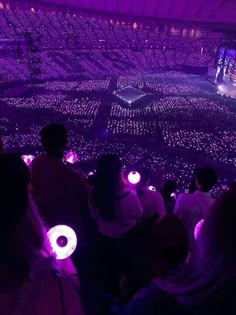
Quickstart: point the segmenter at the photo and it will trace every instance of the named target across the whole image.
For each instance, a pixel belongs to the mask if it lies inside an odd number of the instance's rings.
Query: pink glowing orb
[[[56,254],[56,258],[59,260],[65,259],[71,256],[75,250],[77,246],[77,238],[76,234],[73,229],[68,226],[64,225],[59,225],[50,229],[47,234],[52,248],[55,254]]]
[[[22,156],[21,157],[21,158],[25,163],[27,166],[30,166],[35,157],[36,156],[30,155],[24,155]]]
[[[151,191],[156,191],[156,188],[154,186],[150,186],[147,188]]]
[[[173,193],[171,193],[171,197],[174,199],[176,199],[177,195],[175,192]]]
[[[65,159],[66,161],[71,164],[76,164],[74,163],[78,162],[78,157],[76,153],[72,152],[68,152],[67,154],[66,152]]]
[[[200,220],[196,225],[194,231],[194,239],[197,240],[199,238],[200,232],[205,220],[203,219],[204,220]]]
[[[131,171],[133,172],[130,172],[128,176],[128,180],[131,184],[135,185],[139,183],[141,179],[141,175],[136,171]]]

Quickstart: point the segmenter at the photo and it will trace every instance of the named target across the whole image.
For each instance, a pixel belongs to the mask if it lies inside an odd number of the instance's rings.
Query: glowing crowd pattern
[[[59,260],[65,259],[71,256],[75,250],[77,246],[77,238],[76,234],[73,229],[68,226],[64,225],[59,225],[50,229],[47,234],[54,253],[56,254],[56,258]]]
[[[141,179],[141,175],[136,171],[133,171],[129,173],[128,176],[128,180],[131,184],[135,185],[139,183]]]

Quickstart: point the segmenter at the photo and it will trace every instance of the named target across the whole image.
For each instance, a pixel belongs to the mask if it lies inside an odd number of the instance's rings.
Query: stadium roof
[[[80,8],[118,14],[124,14],[133,16],[152,17],[160,19],[190,21],[224,23],[232,23],[236,24],[236,0],[43,0],[43,2],[51,3],[55,3],[68,6],[74,6]]]

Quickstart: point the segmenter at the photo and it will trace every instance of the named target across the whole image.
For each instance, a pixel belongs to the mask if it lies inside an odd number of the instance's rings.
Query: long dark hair
[[[0,209],[1,213],[0,228],[0,262],[6,265],[18,275],[22,272],[30,268],[35,259],[48,259],[51,261],[52,258],[51,249],[46,236],[46,230],[34,204],[33,201],[28,192],[28,185],[30,181],[30,176],[28,168],[18,155],[2,153],[0,156],[0,184],[1,198]]]
[[[158,285],[167,292],[174,295],[177,300],[185,304],[197,304],[201,302],[206,298],[223,287],[223,285],[231,279],[235,279],[236,275],[236,250],[235,246],[236,240],[235,228],[236,224],[236,196],[234,191],[231,190],[224,193],[213,205],[202,227],[196,246],[196,251],[193,256],[191,269],[178,281],[171,282],[165,281],[161,281]]]
[[[110,221],[115,219],[114,201],[116,197],[118,188],[119,188],[121,181],[121,177],[122,165],[121,161],[117,155],[111,154],[103,155],[99,160],[97,166],[95,180],[95,186],[92,195],[92,200],[93,206],[99,209],[101,217],[106,221]]]

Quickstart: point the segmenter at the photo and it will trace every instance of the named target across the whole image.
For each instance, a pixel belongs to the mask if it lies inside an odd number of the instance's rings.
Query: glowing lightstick
[[[128,180],[131,184],[135,185],[139,183],[141,179],[141,175],[136,171],[131,171],[133,172],[130,172],[128,176]]]
[[[27,166],[30,166],[35,157],[36,156],[30,155],[24,155],[22,156],[21,157],[21,158],[25,163]]]
[[[64,225],[59,225],[50,229],[47,234],[49,239],[49,241],[53,250],[56,255],[56,258],[59,260],[65,259],[71,256],[75,250],[77,246],[77,238],[76,234],[73,229],[68,226]]]

